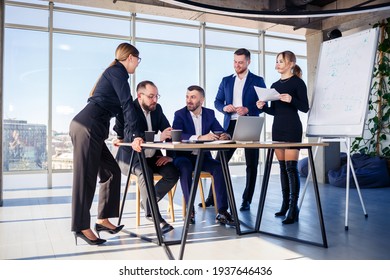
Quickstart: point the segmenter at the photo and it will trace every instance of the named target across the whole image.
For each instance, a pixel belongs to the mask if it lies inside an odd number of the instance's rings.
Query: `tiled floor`
[[[102,234],[102,238],[106,238],[108,242],[101,246],[90,246],[80,239],[76,247],[70,227],[71,175],[57,175],[52,188],[47,190],[43,175],[5,176],[4,183],[4,205],[0,209],[0,260],[48,260],[52,259],[65,260],[167,260],[168,256],[164,247],[140,239],[131,234],[138,233],[153,237],[154,227],[146,220],[141,218],[141,227],[135,227],[135,186],[130,188],[122,221],[126,228],[117,235]],[[390,260],[390,244],[389,240],[390,226],[390,188],[362,189],[362,195],[369,218],[365,217],[355,189],[351,189],[349,210],[348,231],[344,230],[345,206],[345,189],[327,185],[319,185],[328,243],[328,248],[283,239],[265,234],[253,234],[237,236],[235,229],[218,225],[214,221],[215,213],[214,208],[202,209],[197,207],[196,224],[191,226],[184,254],[184,259],[191,260],[289,260],[293,259],[334,260]],[[277,176],[271,176],[261,227],[262,231],[286,235],[316,242],[322,242],[313,190],[310,184],[301,210],[299,222],[292,225],[281,225],[281,218],[275,218],[273,214],[280,206],[280,190]],[[182,229],[181,192],[179,189],[175,196],[175,206],[176,220],[173,224],[175,230],[164,237],[168,240],[180,238]],[[250,212],[239,213],[240,219],[247,224],[254,224],[256,214],[260,187],[259,182]],[[238,207],[245,179],[243,176],[237,175],[232,177]],[[179,255],[180,245],[172,245],[167,249],[176,259]],[[159,204],[163,214],[166,215],[167,200],[163,200]],[[96,198],[91,211],[93,217],[91,223],[95,223],[96,205]],[[302,177],[302,187],[305,181]]]

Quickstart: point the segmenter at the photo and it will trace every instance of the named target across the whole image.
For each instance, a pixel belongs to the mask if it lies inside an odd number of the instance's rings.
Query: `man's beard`
[[[196,110],[198,107],[199,109],[200,103],[198,103],[196,104],[191,105],[187,104],[187,109],[192,112]]]
[[[238,74],[242,74],[246,72],[247,68],[244,69],[242,68],[238,69],[235,69],[236,73]]]
[[[150,105],[149,106],[142,102],[142,103],[141,105],[144,110],[148,112],[154,111],[156,109],[156,105],[158,104]]]

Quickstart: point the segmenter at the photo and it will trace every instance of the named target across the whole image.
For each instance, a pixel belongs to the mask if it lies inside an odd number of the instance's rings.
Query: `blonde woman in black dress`
[[[279,100],[271,102],[270,106],[264,106],[265,102],[260,100],[256,102],[257,107],[265,112],[274,116],[272,131],[272,140],[286,142],[301,142],[303,130],[298,111],[308,112],[309,108],[306,86],[304,82],[297,74],[301,72],[296,63],[296,55],[290,51],[285,51],[277,54],[275,69],[279,72],[281,76],[279,80],[272,84],[271,88],[276,89],[280,94]],[[291,224],[298,220],[299,211],[297,205],[300,187],[300,181],[297,166],[299,153],[299,149],[275,149],[275,153],[280,165],[280,176],[283,200],[281,208],[274,216],[283,216],[287,214],[286,218],[283,220],[283,224]]]

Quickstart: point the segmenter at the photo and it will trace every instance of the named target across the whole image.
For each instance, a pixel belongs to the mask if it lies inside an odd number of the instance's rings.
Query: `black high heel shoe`
[[[124,226],[125,225],[121,225],[115,228],[116,229],[111,229],[100,224],[97,224],[96,222],[95,226],[95,230],[100,238],[100,231],[105,231],[111,234],[115,234],[122,230]]]
[[[98,238],[94,240],[92,240],[87,237],[80,231],[81,232],[74,232],[76,246],[77,244],[77,238],[80,238],[87,242],[90,245],[99,245],[105,243],[106,241],[107,240]]]

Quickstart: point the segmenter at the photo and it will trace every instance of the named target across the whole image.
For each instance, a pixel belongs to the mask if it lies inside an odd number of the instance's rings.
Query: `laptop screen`
[[[237,120],[236,125],[234,131],[232,140],[236,141],[247,142],[256,142],[260,141],[260,136],[262,129],[264,121],[264,117],[252,116],[239,116]]]

